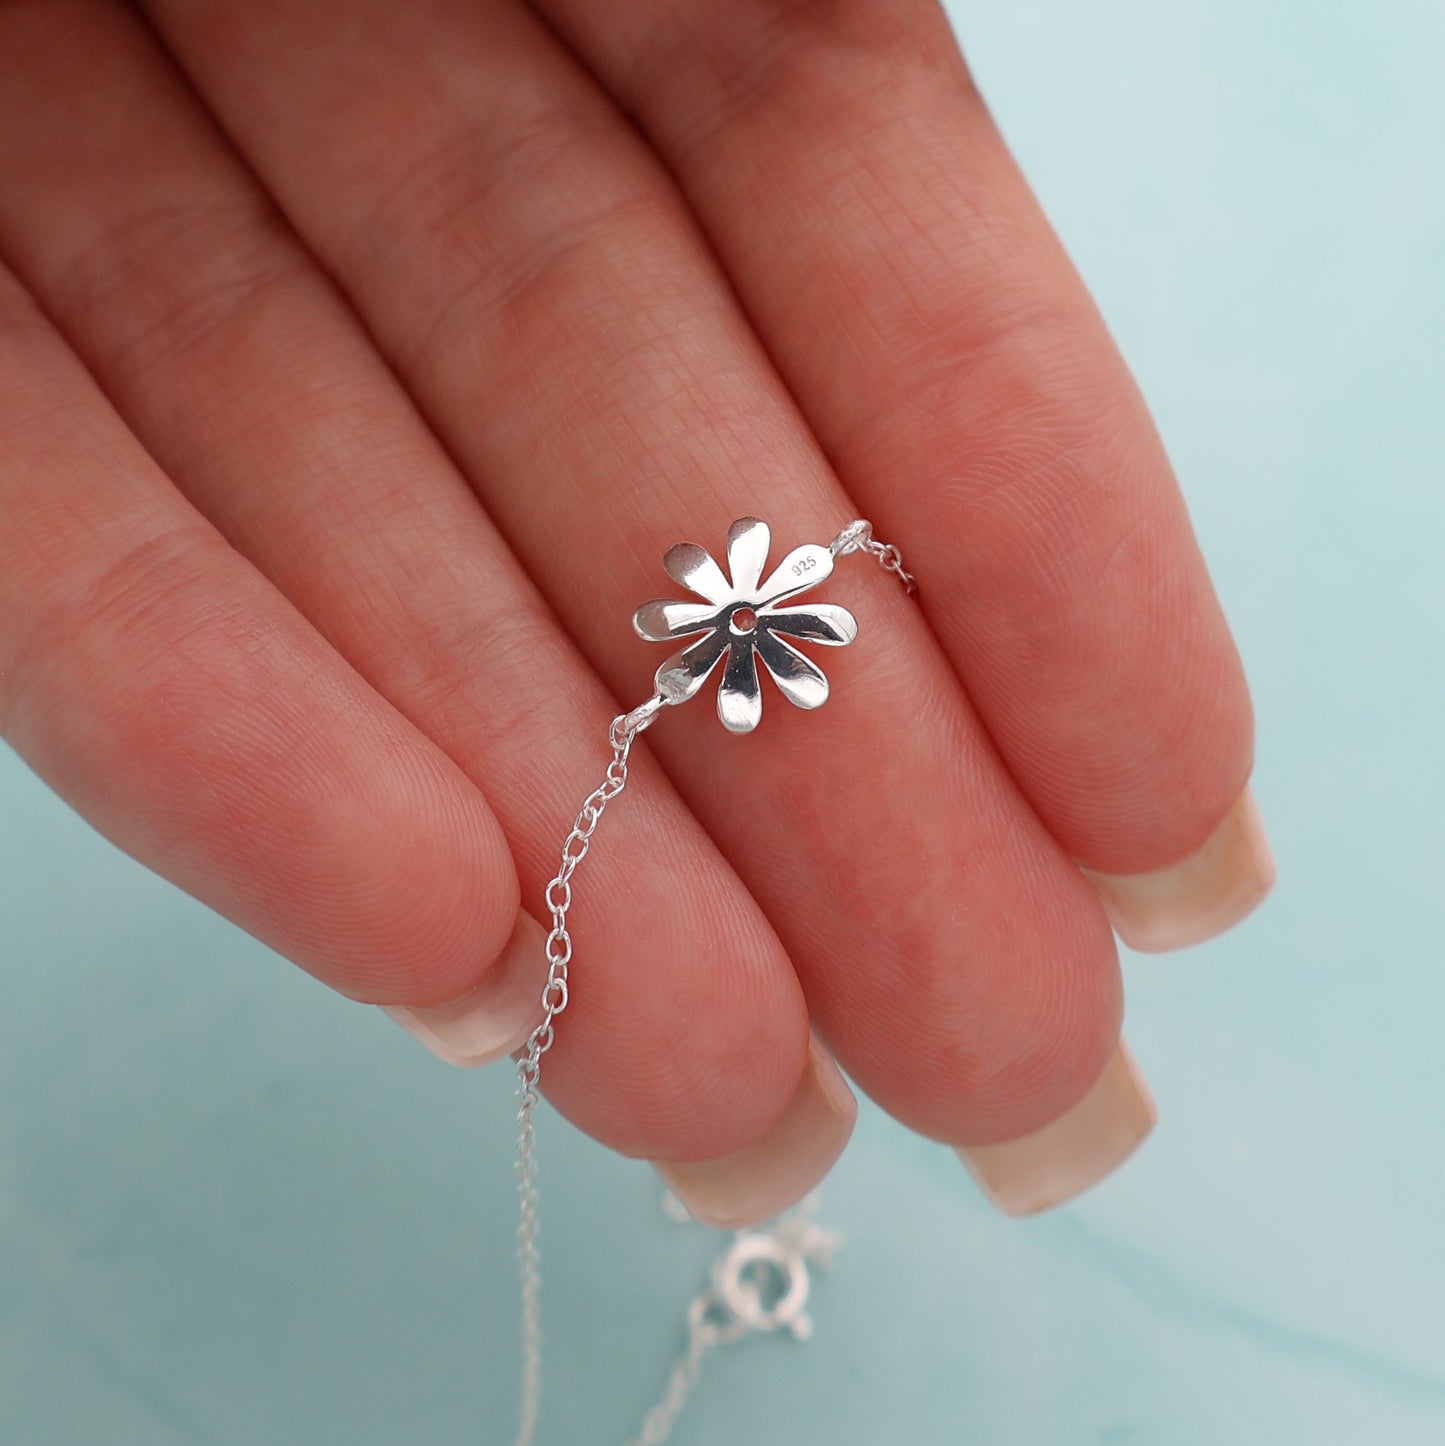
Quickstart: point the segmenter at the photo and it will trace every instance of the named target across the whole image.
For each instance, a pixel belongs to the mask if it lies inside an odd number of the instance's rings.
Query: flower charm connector
[[[718,713],[724,725],[736,734],[754,730],[762,717],[762,699],[756,661],[759,656],[784,696],[798,707],[812,710],[827,700],[829,688],[825,674],[787,639],[837,646],[852,642],[858,632],[855,617],[841,606],[822,603],[805,608],[779,605],[825,580],[833,570],[834,554],[826,545],[806,544],[795,548],[760,582],[771,541],[767,523],[752,517],[736,520],[728,530],[727,559],[731,582],[708,551],[693,543],[679,543],[666,553],[663,564],[674,581],[706,602],[652,600],[635,611],[633,628],[645,640],[660,642],[706,634],[664,662],[655,675],[658,694],[672,704],[691,698],[726,654],[727,661],[718,690]]]

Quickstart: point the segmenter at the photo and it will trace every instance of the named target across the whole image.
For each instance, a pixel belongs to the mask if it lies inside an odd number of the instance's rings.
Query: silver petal
[[[734,641],[718,692],[718,713],[723,724],[734,733],[749,732],[756,728],[762,716],[762,701],[753,648],[750,641]]]
[[[733,599],[734,591],[716,562],[706,550],[694,543],[683,542],[675,545],[664,555],[664,566],[669,575],[681,586],[717,605],[725,604]]]
[[[633,626],[638,635],[648,641],[660,642],[702,631],[714,625],[718,610],[713,604],[659,600],[653,600],[638,607],[633,618]]]
[[[837,605],[820,603],[808,606],[759,610],[759,628],[814,642],[835,646],[848,644],[857,637],[857,621],[849,610]]]
[[[756,647],[779,689],[790,702],[803,709],[818,708],[829,697],[829,685],[824,674],[813,662],[784,640],[768,631],[761,631],[758,637]]]
[[[756,605],[762,607],[770,606],[802,592],[827,578],[833,569],[834,559],[828,547],[816,544],[805,544],[791,550],[757,590]]]
[[[681,703],[694,695],[728,649],[730,638],[726,628],[719,628],[685,649],[671,656],[659,668],[655,676],[655,688],[671,703]]]
[[[752,594],[757,587],[770,545],[770,530],[766,522],[754,517],[746,517],[734,521],[729,528],[727,550],[728,568],[735,594],[740,597]]]

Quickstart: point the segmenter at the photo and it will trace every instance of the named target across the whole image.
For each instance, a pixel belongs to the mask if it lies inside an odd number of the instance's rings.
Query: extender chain
[[[613,755],[602,782],[585,800],[562,847],[560,868],[543,894],[553,922],[544,947],[549,967],[541,998],[543,1018],[530,1034],[517,1067],[515,1172],[519,1204],[518,1243],[522,1361],[518,1427],[513,1446],[534,1446],[542,1385],[539,1224],[535,1116],[539,1101],[540,1061],[555,1042],[555,1019],[569,1006],[568,978],[574,945],[566,921],[572,902],[571,877],[586,855],[607,804],[625,790],[632,744],[666,706],[685,700],[659,691],[639,706],[613,719],[608,733]],[[813,1324],[804,1311],[810,1285],[807,1264],[829,1265],[839,1237],[811,1222],[815,1195],[777,1221],[770,1231],[742,1231],[714,1266],[712,1286],[692,1301],[687,1315],[688,1345],[674,1366],[660,1401],[645,1416],[641,1430],[626,1446],[662,1446],[698,1377],[707,1352],[754,1331],[788,1330],[798,1341],[810,1338]],[[874,541],[869,522],[858,520],[846,526],[826,548],[833,558],[864,551],[899,578],[910,595],[918,589],[896,546]]]

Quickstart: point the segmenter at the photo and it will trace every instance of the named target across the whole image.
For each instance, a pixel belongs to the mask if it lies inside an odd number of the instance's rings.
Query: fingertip
[[[543,990],[549,973],[545,947],[548,932],[525,911],[521,911],[501,956],[490,965],[480,983],[468,993],[440,1006],[386,1005],[383,1012],[439,1059],[456,1067],[473,1068],[502,1059],[523,1045],[543,1018]]]
[[[1204,942],[1234,927],[1257,908],[1270,893],[1277,875],[1275,860],[1254,793],[1248,785],[1207,839],[1179,862],[1155,871],[1124,875],[1084,871],[1098,892],[1118,937],[1130,948],[1142,952],[1168,952]]]
[[[693,1162],[654,1161],[656,1170],[695,1221],[719,1229],[744,1229],[776,1216],[798,1202],[821,1182],[841,1155],[853,1131],[858,1111],[857,1101],[832,1056],[816,1037],[812,1037],[803,1073],[781,1115],[759,1138],[729,1153]]]
[[[449,762],[427,745],[387,784],[376,778],[371,796],[357,799],[351,815],[366,814],[370,848],[354,835],[355,857],[372,861],[344,882],[356,899],[355,955],[335,962],[350,980],[346,991],[379,1005],[446,1006],[478,989],[505,953],[519,925],[520,886],[505,835],[480,792]]]
[[[959,1147],[957,1153],[991,1203],[1005,1215],[1017,1217],[1035,1214],[1066,1203],[1099,1183],[1130,1158],[1148,1137],[1159,1117],[1153,1096],[1129,1049],[1121,1038],[1086,1094],[1055,1120],[1026,1135],[988,1145]]]

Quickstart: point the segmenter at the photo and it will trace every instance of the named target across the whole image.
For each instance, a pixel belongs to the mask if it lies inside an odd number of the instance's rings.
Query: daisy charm
[[[796,706],[812,710],[828,699],[829,685],[821,669],[788,639],[838,646],[852,642],[858,633],[855,617],[843,607],[825,603],[792,608],[780,605],[827,579],[833,569],[835,552],[827,546],[807,543],[794,549],[762,580],[770,544],[770,529],[764,521],[752,517],[736,520],[728,530],[727,563],[731,581],[708,552],[695,543],[681,543],[668,550],[663,564],[674,581],[705,602],[653,600],[637,609],[632,624],[643,639],[662,643],[702,633],[698,640],[669,657],[656,672],[658,695],[672,705],[693,697],[722,659],[727,658],[717,695],[719,719],[734,733],[752,732],[762,717],[762,699],[756,659],[760,657],[783,695]]]

